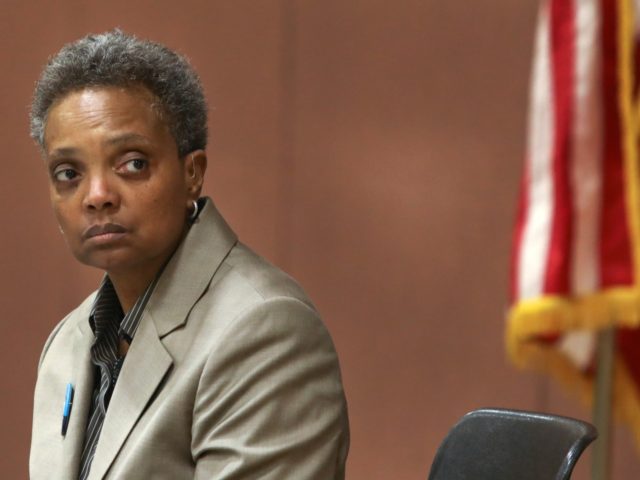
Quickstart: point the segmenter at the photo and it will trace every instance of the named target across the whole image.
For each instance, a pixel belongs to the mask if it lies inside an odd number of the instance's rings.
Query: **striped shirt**
[[[110,399],[125,358],[119,355],[119,347],[120,339],[124,339],[130,344],[134,337],[144,310],[158,280],[159,274],[138,299],[132,309],[125,316],[111,281],[108,276],[104,277],[97,294],[89,318],[89,322],[95,336],[95,340],[90,350],[91,360],[95,367],[93,397],[86,430],[83,449],[80,464],[79,480],[85,480],[88,476]]]

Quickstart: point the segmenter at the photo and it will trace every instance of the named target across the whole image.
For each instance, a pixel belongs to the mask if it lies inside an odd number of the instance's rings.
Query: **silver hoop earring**
[[[190,215],[189,217],[189,221],[194,222],[198,215],[199,211],[199,207],[197,201],[193,200],[192,202],[194,207],[193,211]]]

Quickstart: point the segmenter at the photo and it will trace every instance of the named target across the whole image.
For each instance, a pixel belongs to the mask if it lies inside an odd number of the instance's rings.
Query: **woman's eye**
[[[78,175],[78,174],[74,169],[70,168],[64,168],[54,171],[53,175],[55,179],[60,182],[69,182],[74,180]]]
[[[127,161],[123,164],[123,168],[126,172],[131,173],[135,173],[143,171],[147,166],[148,162],[143,159],[138,158]]]

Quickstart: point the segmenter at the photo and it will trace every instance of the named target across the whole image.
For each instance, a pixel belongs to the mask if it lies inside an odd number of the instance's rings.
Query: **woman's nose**
[[[119,206],[119,196],[115,188],[109,180],[107,175],[101,174],[93,175],[89,178],[87,190],[83,200],[83,205],[86,209],[98,211],[113,208]]]

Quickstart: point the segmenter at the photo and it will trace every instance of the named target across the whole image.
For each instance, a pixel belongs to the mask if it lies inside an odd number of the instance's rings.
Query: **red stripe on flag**
[[[551,0],[551,36],[552,74],[554,105],[554,138],[552,158],[553,180],[554,190],[553,194],[554,204],[551,238],[549,247],[547,269],[545,273],[544,291],[548,294],[570,294],[570,271],[573,202],[570,181],[571,131],[574,91],[575,37],[575,11],[573,1],[563,0]]]
[[[618,354],[622,357],[627,369],[634,381],[635,385],[640,385],[640,350],[638,347],[640,344],[640,330],[636,329],[625,329],[623,328],[616,331],[617,349]]]
[[[630,236],[626,206],[626,190],[622,142],[622,133],[620,121],[618,64],[619,60],[617,31],[618,4],[617,0],[601,0],[602,24],[601,47],[603,116],[603,168],[600,246],[600,270],[601,288],[631,284],[633,280],[633,269]]]
[[[634,51],[633,55],[634,61],[634,65],[636,73],[633,80],[634,81],[633,90],[633,98],[637,100],[640,86],[640,75],[637,74],[640,66],[640,38],[638,33],[636,33],[633,43],[633,47]]]

